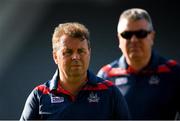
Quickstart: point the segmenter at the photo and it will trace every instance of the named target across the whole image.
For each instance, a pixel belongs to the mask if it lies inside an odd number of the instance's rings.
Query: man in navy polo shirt
[[[121,50],[123,55],[118,59],[109,64],[102,67],[100,71],[98,72],[98,76],[107,79],[112,80],[118,86],[120,90],[123,94],[127,102],[132,119],[155,120],[163,120],[167,119],[171,120],[178,119],[179,115],[180,107],[180,67],[175,60],[167,59],[161,56],[152,49],[154,43],[155,33],[152,23],[151,19],[147,11],[142,9],[137,8],[133,8],[124,11],[121,15],[119,21],[117,29],[118,33],[119,43],[119,47]]]
[[[118,88],[111,82],[98,77],[88,70],[90,59],[90,55],[91,51],[89,39],[89,32],[87,28],[83,25],[75,22],[76,23],[64,23],[59,25],[55,30],[52,38],[53,52],[53,56],[54,60],[58,67],[56,72],[52,79],[48,81],[43,84],[38,86],[32,91],[27,100],[23,111],[20,120],[41,120],[45,119],[49,120],[64,119],[101,119],[107,120],[114,119],[129,119],[129,115],[127,105],[125,101]]]

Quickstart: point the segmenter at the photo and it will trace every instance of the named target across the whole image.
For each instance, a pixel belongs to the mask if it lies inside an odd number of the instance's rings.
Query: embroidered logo
[[[152,85],[158,85],[160,81],[161,80],[157,77],[159,76],[151,76],[149,80],[149,84]]]
[[[91,92],[88,98],[88,101],[91,103],[98,103],[100,99],[100,97],[96,96],[98,95],[93,93],[93,92]]]
[[[51,97],[51,103],[60,103],[64,102],[64,97],[52,96]]]

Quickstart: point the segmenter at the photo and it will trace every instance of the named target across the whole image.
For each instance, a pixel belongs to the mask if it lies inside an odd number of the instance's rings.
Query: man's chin
[[[130,57],[131,60],[141,60],[142,58],[142,56],[138,54],[131,54]]]
[[[83,75],[82,71],[78,70],[72,70],[74,71],[69,74],[72,76],[82,76]]]

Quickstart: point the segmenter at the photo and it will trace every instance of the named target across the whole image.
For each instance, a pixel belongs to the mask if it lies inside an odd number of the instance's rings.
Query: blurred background
[[[161,55],[178,60],[180,63],[180,50],[179,43],[180,45],[179,35],[180,21],[179,6],[175,0],[121,0],[0,0],[0,93],[1,91],[0,100],[0,120],[5,119],[11,120],[14,119],[19,119],[27,97],[34,87],[50,79],[53,75],[56,69],[56,65],[53,63],[51,44],[51,39],[54,29],[59,23],[76,21],[85,24],[90,31],[90,35],[92,50],[92,54],[90,68],[95,74],[104,65],[119,57],[122,54],[118,48],[118,42],[116,34],[116,28],[120,13],[127,8],[138,7],[146,9],[151,15],[157,35],[156,37],[155,48]]]

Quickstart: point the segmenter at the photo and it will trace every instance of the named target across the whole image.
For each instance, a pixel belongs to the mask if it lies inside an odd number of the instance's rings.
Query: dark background
[[[39,84],[44,82],[52,77],[57,66],[53,63],[51,44],[51,39],[54,29],[59,23],[76,21],[84,24],[89,28],[91,36],[92,55],[91,59],[90,68],[96,74],[102,65],[106,64],[119,57],[122,54],[118,48],[118,43],[116,33],[116,28],[119,16],[122,11],[128,8],[135,7],[145,8],[150,14],[154,23],[154,27],[157,33],[156,40],[154,48],[162,55],[180,61],[180,50],[179,46],[180,22],[179,6],[175,0],[125,0],[0,0],[0,119],[19,119],[26,99],[33,88]]]

